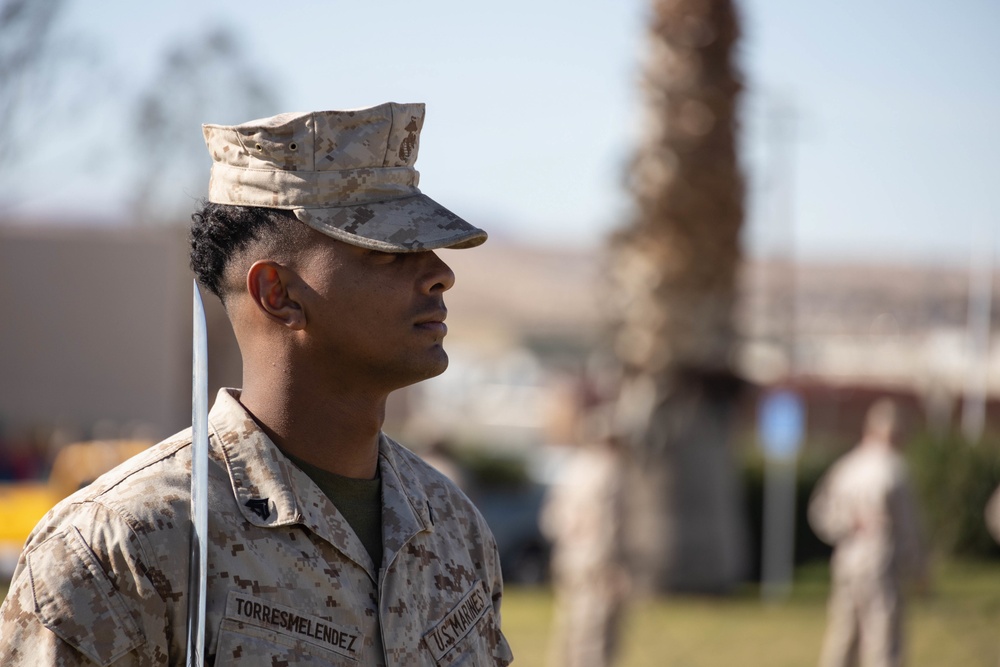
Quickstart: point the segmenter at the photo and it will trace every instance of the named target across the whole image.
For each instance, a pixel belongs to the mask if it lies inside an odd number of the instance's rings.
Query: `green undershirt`
[[[308,463],[282,450],[284,454],[298,467],[311,478],[340,512],[354,531],[371,557],[376,568],[380,567],[382,562],[381,497],[381,480],[378,476],[370,480],[350,478],[335,474]]]

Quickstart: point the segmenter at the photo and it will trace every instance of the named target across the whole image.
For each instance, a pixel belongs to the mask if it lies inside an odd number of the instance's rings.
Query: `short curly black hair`
[[[264,251],[287,249],[303,237],[306,227],[290,211],[270,208],[217,204],[205,201],[200,209],[192,215],[190,264],[199,283],[217,296],[224,302],[236,286],[226,283],[226,272],[236,258],[251,248],[259,248]]]

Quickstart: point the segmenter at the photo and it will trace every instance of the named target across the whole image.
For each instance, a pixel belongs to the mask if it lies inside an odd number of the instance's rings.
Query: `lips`
[[[426,322],[417,324],[416,327],[421,330],[432,332],[442,336],[447,335],[447,326],[444,322]]]
[[[415,321],[414,326],[419,329],[436,333],[443,336],[447,333],[447,326],[444,322],[447,316],[447,310],[440,310],[421,316]]]

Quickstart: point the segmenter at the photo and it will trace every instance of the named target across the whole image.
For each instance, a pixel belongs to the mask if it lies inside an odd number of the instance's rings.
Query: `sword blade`
[[[204,663],[207,569],[208,479],[208,435],[207,332],[204,307],[196,280],[193,289],[193,359],[192,384],[191,541],[187,638],[187,667],[201,667]]]

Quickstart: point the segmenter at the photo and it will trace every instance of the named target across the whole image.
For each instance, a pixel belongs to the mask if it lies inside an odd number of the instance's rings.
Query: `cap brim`
[[[486,232],[472,225],[425,195],[418,194],[410,197],[361,205],[324,208],[293,208],[293,212],[299,220],[321,233],[350,244],[384,252],[418,252],[444,248],[468,248],[480,245],[488,238]]]

